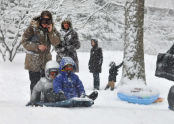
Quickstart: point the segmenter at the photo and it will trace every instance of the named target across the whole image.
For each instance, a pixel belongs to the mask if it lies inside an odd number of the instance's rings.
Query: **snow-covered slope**
[[[108,65],[111,60],[115,60],[118,65],[122,61],[123,53],[116,51],[104,51],[104,62],[102,68],[102,72],[100,76],[101,80],[101,89],[99,92],[99,97],[95,101],[95,105],[89,108],[58,108],[36,107],[25,107],[25,105],[28,101],[30,96],[28,71],[24,70],[24,62],[25,54],[17,54],[17,55],[13,63],[8,62],[4,63],[5,62],[0,61],[0,117],[0,124],[56,124],[54,123],[64,124],[116,124],[114,123],[123,124],[173,124],[174,119],[173,116],[173,111],[168,110],[167,95],[169,89],[173,82],[164,79],[158,78],[154,76],[156,59],[157,56],[145,55],[145,62],[147,81],[148,86],[154,87],[160,91],[160,96],[164,98],[164,102],[162,103],[147,105],[141,105],[131,104],[126,102],[120,101],[117,97],[117,89],[113,91],[108,90],[107,92],[103,90],[107,82],[108,78]],[[78,52],[79,59],[80,65],[80,73],[78,73],[80,78],[83,82],[87,93],[91,92],[93,88],[92,78],[92,74],[88,72],[88,67],[89,53],[82,52]],[[119,74],[117,78],[118,82],[116,84],[117,86],[121,76],[121,68]],[[54,58],[55,60],[55,53]]]

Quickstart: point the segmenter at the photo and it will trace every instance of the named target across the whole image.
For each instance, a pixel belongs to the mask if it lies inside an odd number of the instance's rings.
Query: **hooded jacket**
[[[27,51],[26,53],[25,64],[25,69],[30,70],[28,71],[38,72],[43,69],[44,69],[47,62],[52,59],[52,57],[50,51],[51,45],[56,46],[60,43],[60,35],[58,31],[53,26],[53,30],[50,32],[45,32],[45,31],[39,23],[40,21],[37,19],[33,19],[30,24],[29,26],[24,33],[22,37],[22,41],[21,42],[23,46]],[[47,47],[47,49],[43,52],[42,52],[38,49],[38,45],[42,45],[40,44],[48,46]]]
[[[50,89],[54,88],[53,87],[53,79],[50,79],[49,76],[49,71],[57,70],[58,72],[59,64],[55,61],[48,61],[45,68],[45,77],[42,77],[37,83],[34,87],[31,95],[30,102],[39,102],[37,101],[36,101],[39,96],[41,95],[38,95],[42,92],[43,94]]]
[[[98,41],[94,39],[91,39],[95,42],[95,46],[93,47],[92,48],[90,52],[90,57],[88,65],[89,69],[90,72],[93,73],[101,73],[102,67],[101,69],[103,61],[103,56],[102,49],[98,47]]]
[[[75,64],[73,60],[69,57],[63,57],[60,63],[59,71],[60,70],[61,70],[60,74],[54,79],[53,84],[53,89],[55,93],[63,92],[67,100],[68,99],[75,97],[79,97],[83,94],[85,94],[85,91],[82,83],[78,76],[72,72],[66,72],[62,71],[65,66],[65,65],[70,64],[75,68]]]
[[[80,48],[80,44],[77,32],[73,29],[72,24],[70,21],[63,21],[61,25],[60,35],[61,37],[61,43],[57,46],[56,47],[57,56],[56,56],[57,58],[56,59],[58,63],[61,61],[62,57],[67,57],[67,56],[72,58],[74,61],[76,65],[76,72],[80,71],[79,70],[79,63],[76,50]],[[69,28],[68,30],[64,29],[63,23],[64,25],[64,23],[68,23],[69,24]]]

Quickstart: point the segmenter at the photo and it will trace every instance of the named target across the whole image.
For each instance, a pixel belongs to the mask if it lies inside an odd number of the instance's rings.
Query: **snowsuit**
[[[39,81],[42,76],[44,76],[44,71],[45,65],[48,61],[52,59],[52,57],[50,51],[51,45],[56,46],[60,43],[60,38],[59,33],[53,26],[53,28],[52,32],[46,32],[42,27],[40,24],[40,22],[39,18],[34,18],[31,22],[30,26],[27,28],[22,37],[22,41],[21,42],[23,46],[27,51],[26,53],[25,64],[25,69],[29,70],[29,74],[30,80],[31,81],[30,88],[31,92],[36,83]],[[43,52],[42,52],[38,49],[38,45],[40,45],[42,44],[47,46],[47,49]]]
[[[115,65],[111,66],[109,70],[109,74],[108,81],[112,81],[116,82],[116,77],[118,74],[118,70],[123,64],[123,62],[117,66]]]
[[[53,79],[49,78],[49,71],[57,70],[58,72],[58,67],[59,67],[58,63],[54,61],[51,61],[47,62],[45,69],[45,77],[42,77],[37,83],[34,87],[31,95],[30,101],[31,103],[35,102],[39,102],[41,101],[46,102],[50,102],[50,98],[47,97],[47,93],[50,92],[50,91],[53,87]],[[40,97],[40,95],[41,91],[43,93],[42,95],[44,96]]]
[[[40,94],[42,91],[43,94],[47,92],[47,91],[53,87],[53,80],[48,80],[47,78],[43,77],[37,82],[37,83],[34,87],[32,92],[30,101],[33,102],[39,102],[40,100],[40,99],[45,102],[47,102],[46,97],[42,98],[40,98]]]
[[[118,70],[123,64],[123,62],[117,66],[116,66],[114,62],[114,64],[110,66],[109,72],[108,83],[105,89],[105,90],[111,87],[111,90],[114,90],[115,87],[116,77],[118,74]]]
[[[101,73],[101,70],[103,69],[101,69],[103,61],[103,56],[102,49],[98,47],[98,41],[94,39],[93,39],[95,42],[95,46],[91,49],[90,53],[90,57],[88,65],[89,69],[90,72],[93,73],[94,83],[94,87],[95,89],[99,89],[100,83],[99,73]]]
[[[80,97],[80,96],[85,94],[84,86],[83,85],[78,76],[73,72],[68,73],[68,72],[61,71],[59,75],[54,79],[53,84],[53,89],[55,93],[58,93],[63,92],[67,100],[68,99],[75,97]],[[62,70],[65,66],[65,65],[69,64],[73,65],[73,66],[75,70],[75,64],[71,58],[70,57],[65,57],[61,60],[59,70]],[[64,59],[64,58],[68,58],[68,59]],[[68,60],[69,58],[71,59],[69,60]]]
[[[76,72],[79,72],[79,63],[76,50],[80,48],[80,44],[77,32],[72,28],[72,25],[70,21],[67,22],[69,22],[69,26],[70,26],[68,30],[64,29],[64,25],[63,27],[64,22],[62,22],[62,24],[60,32],[61,36],[61,42],[60,44],[56,46],[56,51],[57,53],[56,60],[59,64],[63,56],[64,57],[71,57],[74,61],[76,64]]]

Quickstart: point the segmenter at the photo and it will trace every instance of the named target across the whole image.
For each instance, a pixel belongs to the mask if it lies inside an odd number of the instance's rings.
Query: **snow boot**
[[[107,87],[106,85],[105,90],[109,89],[110,87],[107,83]]]
[[[114,81],[110,81],[110,83],[111,89],[109,90],[113,91],[115,87],[115,82]]]
[[[89,95],[87,97],[93,100],[94,100],[98,97],[98,93],[99,92],[95,91],[93,92]]]

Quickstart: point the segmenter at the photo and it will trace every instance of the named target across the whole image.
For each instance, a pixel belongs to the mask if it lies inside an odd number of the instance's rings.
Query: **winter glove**
[[[66,98],[63,91],[60,91],[58,94],[60,102],[61,101],[62,101],[66,99]]]
[[[76,50],[73,45],[69,45],[65,47],[67,48],[66,49],[69,51],[75,51]]]
[[[61,39],[59,40],[64,41],[64,38],[62,37],[59,38]]]
[[[64,52],[65,50],[65,48],[57,48],[56,51],[58,53]]]

